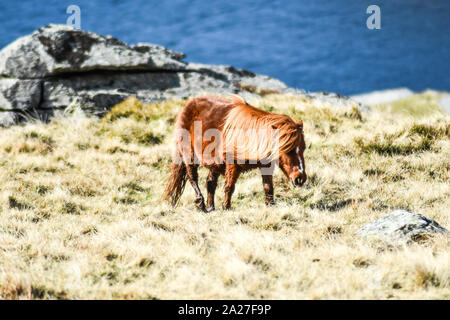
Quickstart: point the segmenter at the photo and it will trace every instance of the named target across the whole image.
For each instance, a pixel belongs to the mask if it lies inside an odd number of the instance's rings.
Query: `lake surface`
[[[386,1],[344,0],[337,1],[321,0],[254,1],[192,0],[152,1],[139,0],[131,2],[114,0],[106,1],[25,1],[0,0],[0,48],[48,23],[66,23],[68,16],[66,9],[71,3],[81,7],[81,29],[114,36],[127,43],[148,42],[160,44],[187,54],[186,61],[216,64],[228,64],[281,79],[288,85],[309,91],[330,91],[348,95],[376,90],[406,86],[417,91],[430,88],[450,91],[450,0],[394,0]],[[377,4],[381,10],[381,30],[369,30],[366,25],[367,15],[366,10],[370,4]]]

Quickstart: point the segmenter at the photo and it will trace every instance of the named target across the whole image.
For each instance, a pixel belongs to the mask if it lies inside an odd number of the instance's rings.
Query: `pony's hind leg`
[[[197,208],[204,212],[206,212],[206,210],[203,196],[198,185],[198,165],[194,164],[190,164],[186,165],[186,172],[188,179],[190,182],[193,188],[196,195],[195,204]]]
[[[220,174],[221,173],[216,170],[212,169],[210,169],[209,174],[207,178],[206,184],[207,192],[207,209],[205,209],[209,212],[215,210],[214,199],[218,179]]]

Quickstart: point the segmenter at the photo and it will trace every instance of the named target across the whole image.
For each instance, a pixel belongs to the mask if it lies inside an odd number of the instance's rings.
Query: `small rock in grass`
[[[355,232],[355,234],[363,237],[379,239],[391,243],[409,243],[413,241],[417,242],[428,237],[429,235],[437,233],[444,234],[450,234],[448,230],[439,225],[436,221],[429,219],[422,215],[404,210],[395,210],[389,214],[375,221],[365,225]]]

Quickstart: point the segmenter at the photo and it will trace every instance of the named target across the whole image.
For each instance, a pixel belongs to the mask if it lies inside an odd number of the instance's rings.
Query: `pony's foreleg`
[[[262,181],[266,199],[265,201],[267,206],[273,205],[275,204],[274,199],[273,177],[272,175],[268,175],[262,174]]]
[[[217,185],[217,183],[220,173],[215,170],[211,169],[207,178],[206,184],[207,192],[207,209],[205,209],[209,212],[214,210],[215,209],[214,202],[214,198]]]
[[[237,165],[233,165],[235,164],[231,164],[226,166],[225,177],[225,195],[223,203],[223,209],[227,210],[230,209],[231,205],[231,199],[235,188],[235,184],[241,172]]]
[[[188,179],[190,182],[193,188],[196,195],[195,204],[197,208],[204,212],[206,212],[206,210],[203,196],[198,185],[198,165],[194,164],[190,164],[186,165],[186,172]]]

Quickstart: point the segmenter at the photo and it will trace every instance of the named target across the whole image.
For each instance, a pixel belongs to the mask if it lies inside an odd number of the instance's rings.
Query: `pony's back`
[[[296,124],[289,116],[272,113],[259,109],[248,104],[241,97],[233,97],[233,104],[231,110],[227,113],[223,130],[223,139],[226,144],[226,148],[227,152],[234,152],[236,158],[243,160],[257,160],[268,159],[272,160],[278,157],[279,154],[288,152],[294,148],[298,143],[299,135]]]

